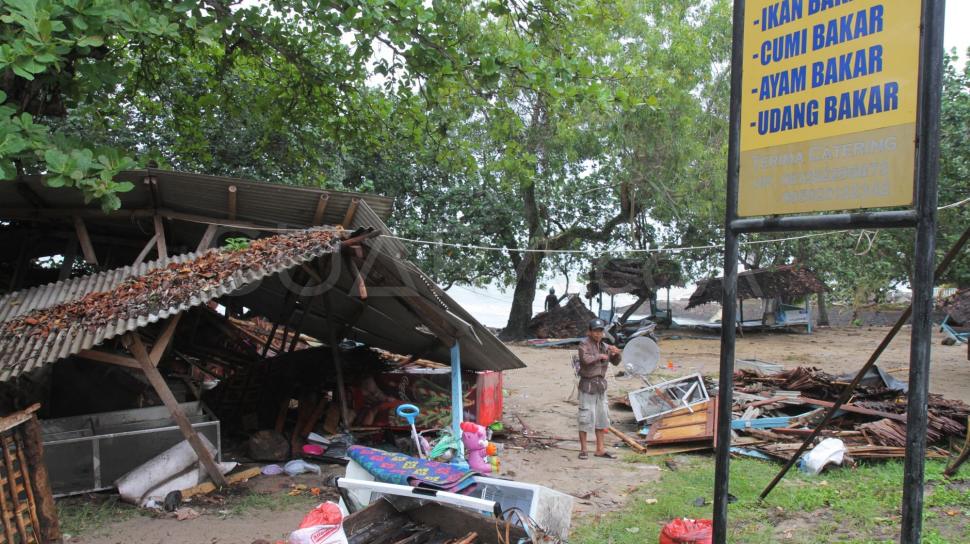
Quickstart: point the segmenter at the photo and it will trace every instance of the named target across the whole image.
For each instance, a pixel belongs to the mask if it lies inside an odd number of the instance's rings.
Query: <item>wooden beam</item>
[[[157,213],[163,217],[170,219],[203,224],[211,224],[214,218],[204,216],[173,211],[166,209],[160,209]],[[232,228],[247,229],[259,231],[266,229],[277,229],[279,225],[261,225],[256,223],[245,221],[225,219],[218,221],[220,226]]]
[[[36,403],[23,410],[7,416],[0,417],[0,432],[5,432],[20,425],[33,417],[33,414],[40,409],[40,403]]]
[[[157,367],[166,350],[170,345],[176,329],[183,314],[179,313],[169,318],[165,328],[152,347],[150,354],[150,358],[153,365]]]
[[[354,287],[351,288],[351,295],[356,295],[362,300],[367,300],[368,296],[365,280],[360,270],[353,257],[348,254],[344,254],[351,272],[353,275]]]
[[[76,258],[78,246],[77,240],[74,238],[70,238],[67,242],[64,250],[62,263],[59,270],[58,281],[69,279],[73,270],[73,265]]]
[[[901,422],[905,424],[907,421],[907,415],[880,411],[857,406],[849,403],[844,403],[838,409],[842,411],[859,414],[890,419]],[[826,401],[800,396],[786,400],[792,404],[802,403],[829,408],[834,407],[834,403]]]
[[[33,210],[17,208],[0,208],[0,219],[13,220],[63,219],[67,217],[73,217],[103,219],[125,219],[151,217],[156,212],[147,209],[119,210],[107,213],[98,208],[46,208]]]
[[[312,225],[321,225],[323,222],[323,216],[327,207],[328,201],[330,196],[329,193],[324,193],[320,195],[312,220]]]
[[[342,359],[338,344],[338,339],[336,333],[336,321],[334,318],[333,305],[328,294],[324,299],[327,314],[328,330],[328,342],[331,348],[332,358],[335,366],[337,381],[339,404],[340,402],[341,415],[345,425],[349,428],[353,423],[350,419],[349,414],[342,365]]]
[[[210,248],[218,231],[218,226],[213,224],[209,224],[206,229],[196,249],[197,253],[207,250]]]
[[[128,348],[141,365],[142,370],[178,425],[184,437],[192,447],[206,471],[218,487],[227,485],[226,479],[215,462],[212,456],[201,440],[178,403],[167,383],[158,370],[153,364],[149,354],[137,333],[128,333],[125,337]]]
[[[32,477],[35,490],[39,493],[39,498],[36,502],[36,512],[40,527],[39,542],[60,542],[62,537],[46,464],[44,460],[42,430],[36,417],[31,417],[25,424],[23,433],[24,439],[24,451],[27,467]]]
[[[227,187],[228,195],[228,218],[235,221],[237,212],[237,189],[235,185],[230,185]]]
[[[49,206],[26,182],[17,182],[16,187],[17,192],[35,208],[45,208]]]
[[[138,266],[144,262],[148,255],[150,251],[156,247],[156,243],[158,236],[156,233],[145,245],[134,261],[132,265],[133,268]]]
[[[359,198],[353,198],[349,207],[341,224],[345,229],[349,229],[358,208],[360,200]]]
[[[157,248],[158,258],[163,259],[168,257],[168,253],[163,221],[161,216],[157,215],[153,217],[155,233],[155,239]]]
[[[73,219],[76,233],[81,246],[85,261],[89,264],[96,266],[99,264],[86,226],[82,217],[75,215]]]
[[[87,349],[78,353],[78,357],[94,361],[126,367],[140,370],[141,366],[137,360],[133,358],[114,353],[98,350]]]

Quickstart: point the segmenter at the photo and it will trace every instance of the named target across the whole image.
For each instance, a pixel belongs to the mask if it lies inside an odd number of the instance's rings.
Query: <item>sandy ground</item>
[[[505,381],[507,392],[504,421],[515,430],[524,427],[537,436],[569,438],[548,449],[508,447],[502,454],[503,475],[519,480],[542,484],[577,497],[574,522],[582,523],[582,518],[619,508],[633,488],[659,480],[658,466],[594,458],[578,460],[579,443],[574,440],[576,404],[568,399],[574,385],[570,364],[571,350],[512,346],[513,351],[526,362],[529,368],[507,373]],[[71,538],[71,542],[90,544],[109,544],[134,542],[180,544],[249,544],[260,537],[273,542],[297,526],[305,510],[255,511],[223,519],[216,508],[199,518],[185,521],[139,517],[106,526],[92,534]],[[836,374],[857,371],[887,331],[887,327],[819,329],[813,335],[780,333],[748,334],[737,341],[737,356],[795,366],[815,366]],[[719,340],[706,333],[690,331],[667,331],[661,339],[662,360],[658,375],[677,376],[697,372],[715,375],[718,369]],[[966,347],[941,346],[942,335],[935,333],[932,352],[931,392],[970,403],[970,367]],[[909,329],[905,328],[878,363],[900,379],[908,379]],[[632,378],[611,378],[611,395],[638,388],[640,382]],[[258,483],[258,491],[281,493],[292,483],[284,478]],[[635,428],[631,412],[612,412],[615,426],[631,432]],[[621,456],[629,451],[611,436],[607,441],[611,451]]]

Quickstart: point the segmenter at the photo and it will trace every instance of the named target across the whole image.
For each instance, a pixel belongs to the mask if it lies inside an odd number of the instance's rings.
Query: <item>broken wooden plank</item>
[[[839,409],[846,412],[890,419],[906,423],[907,419],[905,414],[899,414],[874,410],[858,406],[848,403],[843,403]],[[810,404],[827,408],[833,407],[834,403],[826,401],[800,396],[791,400],[792,402]]]
[[[219,488],[226,485],[226,480],[212,456],[201,440],[183,411],[167,383],[153,363],[146,348],[137,334],[130,333],[125,336],[128,348],[140,364],[145,375],[177,424],[185,439],[189,442],[206,471]]]
[[[638,442],[624,433],[618,430],[611,426],[608,428],[609,432],[613,434],[619,438],[633,450],[639,453],[645,453],[648,449],[642,445]]]

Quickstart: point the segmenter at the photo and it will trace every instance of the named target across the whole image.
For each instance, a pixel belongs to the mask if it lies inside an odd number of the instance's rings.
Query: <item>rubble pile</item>
[[[735,373],[733,428],[736,436],[732,444],[742,444],[748,454],[754,451],[772,458],[787,459],[799,446],[804,437],[809,435],[848,382],[813,368],[798,367],[781,373],[766,375],[744,370]],[[857,387],[852,397],[821,433],[819,437],[838,437],[846,444],[848,456],[858,458],[879,458],[904,457],[907,399],[904,391],[892,388],[890,384],[869,382]],[[966,421],[970,413],[970,406],[961,401],[945,399],[938,395],[930,395],[927,427],[928,457],[945,457],[947,442],[951,439],[962,441],[967,433]]]
[[[573,338],[585,335],[588,322],[597,316],[585,306],[578,296],[574,295],[569,297],[565,305],[546,312],[542,312],[533,317],[527,328],[530,337],[537,338]]]

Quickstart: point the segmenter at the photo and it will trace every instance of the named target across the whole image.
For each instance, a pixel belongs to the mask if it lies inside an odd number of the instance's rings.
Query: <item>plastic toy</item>
[[[462,442],[464,446],[466,459],[471,469],[483,474],[489,474],[493,472],[498,472],[499,465],[498,458],[492,453],[497,451],[496,446],[488,441],[487,428],[471,422],[462,422],[461,426],[462,434]]]

